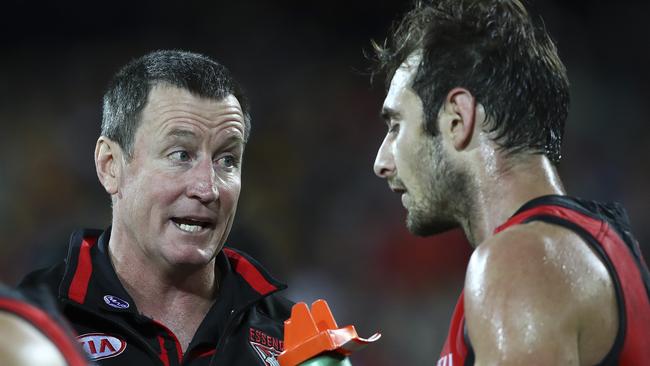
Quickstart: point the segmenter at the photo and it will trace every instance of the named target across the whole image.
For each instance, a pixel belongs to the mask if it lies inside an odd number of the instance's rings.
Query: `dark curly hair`
[[[437,116],[448,91],[455,87],[467,88],[485,109],[488,117],[484,130],[494,133],[494,140],[502,150],[510,154],[523,153],[544,154],[556,165],[561,157],[561,143],[569,106],[569,84],[565,68],[559,57],[555,46],[541,21],[534,22],[520,0],[434,0],[429,2],[417,1],[414,8],[395,24],[389,38],[381,45],[373,42],[375,67],[372,75],[384,74],[388,85],[397,68],[413,52],[422,50],[422,56],[412,87],[422,100],[425,116],[425,130],[432,135],[437,135]]]

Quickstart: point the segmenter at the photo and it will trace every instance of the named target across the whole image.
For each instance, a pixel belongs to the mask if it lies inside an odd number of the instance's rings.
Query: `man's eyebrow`
[[[245,141],[243,137],[241,135],[237,134],[233,134],[228,136],[227,136],[222,143],[223,146],[228,147],[237,147],[241,146],[241,147],[245,146]]]
[[[165,137],[170,137],[182,139],[186,140],[189,139],[195,139],[197,136],[194,132],[189,130],[183,129],[178,129],[176,128],[171,130],[165,134]]]
[[[380,113],[380,116],[383,121],[388,125],[391,119],[396,119],[400,116],[399,112],[398,112],[393,109],[389,107],[383,107]]]
[[[185,129],[175,128],[170,130],[163,135],[165,139],[168,139],[172,141],[176,141],[179,140],[185,142],[189,142],[194,141],[200,139],[199,135],[198,135],[193,131]],[[241,134],[232,133],[228,133],[227,135],[219,139],[219,145],[223,148],[232,148],[238,146],[238,145],[245,146],[246,142],[244,138]]]

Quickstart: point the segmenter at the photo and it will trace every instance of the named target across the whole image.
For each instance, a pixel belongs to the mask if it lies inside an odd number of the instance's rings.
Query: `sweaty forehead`
[[[421,51],[416,51],[408,56],[404,62],[399,66],[392,77],[388,93],[386,99],[389,100],[396,98],[401,92],[410,87],[414,79],[418,69],[421,58]]]

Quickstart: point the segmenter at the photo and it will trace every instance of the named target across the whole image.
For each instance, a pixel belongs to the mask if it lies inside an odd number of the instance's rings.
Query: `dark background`
[[[369,50],[369,39],[383,39],[392,20],[410,7],[409,2],[349,1],[294,2],[287,1],[177,2],[144,1],[131,3],[114,1],[45,3],[13,0],[3,2],[0,11],[0,39],[3,45],[0,63],[0,259],[0,280],[13,285],[28,271],[62,258],[70,231],[77,227],[106,227],[110,222],[109,199],[97,181],[92,157],[101,119],[101,96],[112,74],[129,60],[156,49],[176,48],[205,53],[226,64],[247,88],[253,107],[253,132],[245,157],[243,187],[236,224],[228,244],[247,250],[290,285],[289,296],[298,301],[326,297],[340,325],[355,323],[363,336],[381,329],[385,339],[355,358],[358,365],[433,365],[436,361],[462,281],[470,249],[458,231],[427,239],[414,239],[402,228],[405,214],[398,199],[372,171],[372,163],[386,128],[377,116],[383,97],[383,85],[370,86],[362,49]],[[543,16],[570,74],[572,103],[560,169],[568,192],[584,198],[619,201],[627,207],[636,234],[647,257],[650,252],[650,220],[646,212],[649,204],[650,108],[650,32],[648,3],[550,0],[532,2],[533,13]]]

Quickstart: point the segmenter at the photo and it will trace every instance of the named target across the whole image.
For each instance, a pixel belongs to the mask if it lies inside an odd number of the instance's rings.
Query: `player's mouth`
[[[396,185],[389,184],[390,189],[394,192],[399,194],[402,195],[406,193],[406,189],[404,187]]]
[[[174,216],[171,220],[177,228],[184,232],[189,233],[198,233],[210,229],[214,227],[214,223],[210,220],[206,218],[175,217]]]
[[[395,184],[394,182],[389,182],[389,186],[392,191],[400,195],[401,200],[402,204],[406,209],[407,206],[407,200],[406,202],[407,191],[404,186],[399,184]]]

